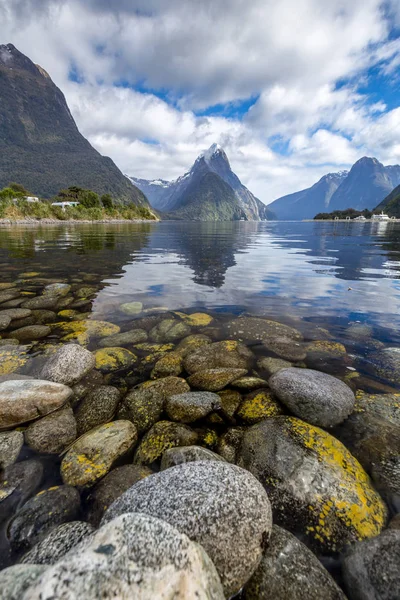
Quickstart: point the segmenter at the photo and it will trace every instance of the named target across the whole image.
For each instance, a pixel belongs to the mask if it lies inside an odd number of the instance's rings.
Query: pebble
[[[133,330],[121,333],[115,334],[101,340],[100,339],[99,346],[102,347],[118,347],[137,344],[147,341],[148,337],[147,332],[142,329],[133,329]]]
[[[23,327],[13,330],[12,337],[17,339],[21,342],[31,341],[34,340],[38,340],[48,336],[51,332],[51,328],[45,325],[33,325],[29,326]]]
[[[220,581],[214,566],[204,549],[165,521],[143,514],[123,514],[104,526],[84,540],[61,560],[46,571],[43,575],[26,593],[25,600],[43,600],[53,598],[81,598],[85,600],[97,600],[101,598],[117,598],[121,599],[136,598],[143,600],[169,600],[173,598],[189,600],[225,600]]]
[[[135,454],[134,463],[140,465],[150,465],[160,458],[168,448],[180,446],[188,446],[196,444],[198,440],[198,434],[186,425],[168,421],[158,421],[143,437]]]
[[[69,400],[73,393],[71,389],[64,385],[48,381],[31,379],[33,380],[17,380],[0,383],[0,428],[13,427],[26,422],[34,420],[60,408]]]
[[[198,371],[189,377],[187,381],[191,387],[212,392],[220,391],[227,386],[247,373],[247,369],[221,368],[217,368],[213,369],[209,369]]]
[[[115,414],[121,397],[121,393],[116,387],[103,385],[95,388],[87,394],[80,404],[76,412],[76,419],[79,436],[98,426],[111,421]]]
[[[25,442],[30,448],[38,453],[57,454],[61,452],[71,444],[77,438],[77,424],[71,407],[65,407],[50,414],[36,421],[28,426],[24,433],[25,438]]]
[[[345,420],[353,410],[355,401],[354,395],[350,388],[340,380],[328,374],[308,369],[289,368],[279,371],[269,379],[269,386],[279,399],[292,413],[311,424],[323,427],[331,427]]]
[[[41,373],[41,378],[70,386],[76,384],[91,371],[95,366],[95,358],[92,353],[76,344],[66,344],[59,349],[46,363]]]
[[[117,420],[95,428],[85,434],[76,441],[68,451],[61,462],[61,473],[64,483],[79,487],[91,487],[109,472],[116,460],[133,448],[137,440],[137,430],[131,422],[124,420]]]
[[[203,547],[214,563],[224,588],[224,592],[227,597],[238,592],[250,577],[260,561],[263,548],[267,541],[272,527],[272,516],[269,500],[260,483],[248,472],[236,466],[221,462],[207,460],[181,464],[150,476],[137,483],[114,502],[104,515],[103,524],[126,512],[134,512],[143,513],[163,519]]]
[[[11,520],[8,525],[7,534],[8,539],[13,550],[25,550],[29,549],[43,539],[51,529],[61,524],[76,518],[80,508],[80,497],[78,491],[73,487],[66,485],[55,486],[42,491],[26,502]]]
[[[24,441],[24,437],[21,431],[10,431],[8,432],[0,432],[0,469],[3,469],[16,462]]]
[[[66,554],[69,550],[75,546],[84,538],[89,535],[94,531],[94,527],[88,523],[80,521],[72,521],[60,525],[51,530],[49,534],[40,542],[24,555],[20,561],[21,564],[51,565],[55,563]]]
[[[176,421],[184,423],[191,423],[207,416],[210,412],[221,409],[221,401],[219,396],[211,392],[189,392],[181,394],[174,395],[169,398],[166,403],[165,409],[168,416],[172,421]]]
[[[142,312],[143,308],[143,304],[140,302],[128,302],[130,303],[125,303],[121,304],[119,308],[121,312],[125,314],[130,316],[134,316]]]

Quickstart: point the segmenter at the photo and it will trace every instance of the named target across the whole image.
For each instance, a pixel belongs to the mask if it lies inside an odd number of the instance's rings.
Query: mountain
[[[338,188],[347,176],[348,171],[344,171],[336,173],[330,173],[324,176],[316,183],[312,187],[282,197],[269,204],[268,208],[274,212],[278,219],[285,220],[292,220],[311,219],[319,212],[324,212],[329,205],[331,199]]]
[[[227,220],[267,220],[273,218],[271,211],[246,188],[232,170],[227,155],[219,145],[213,144],[210,148],[201,154],[187,173],[173,181],[157,180],[151,181],[130,177],[131,181],[146,194],[152,206],[170,218],[176,218],[190,220],[212,220],[216,221]]]
[[[392,191],[376,208],[377,211],[383,211],[387,214],[392,217],[400,218],[400,185],[396,186]]]
[[[354,164],[349,172],[345,171],[325,175],[315,184],[309,188],[280,198],[269,204],[268,208],[274,212],[278,219],[291,220],[312,219],[318,212],[329,212],[351,208],[358,210],[368,209],[372,210],[394,187],[400,184],[400,166],[384,166],[375,158],[363,157]]]
[[[5,187],[11,180],[23,184],[32,194],[48,198],[54,196],[61,189],[74,185],[93,190],[100,194],[109,193],[117,200],[127,203],[132,202],[141,206],[149,206],[144,194],[125,177],[110,158],[101,156],[80,133],[70,112],[63,94],[52,81],[47,72],[20,52],[12,44],[0,45],[0,188]]]
[[[329,206],[329,211],[351,208],[358,210],[368,209],[372,210],[380,202],[400,183],[400,165],[386,167],[375,158],[363,157],[354,164],[347,177],[340,186],[332,197]]]

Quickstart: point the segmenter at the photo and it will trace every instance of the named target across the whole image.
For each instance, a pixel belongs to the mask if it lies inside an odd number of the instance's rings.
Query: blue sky
[[[172,179],[184,173],[202,150],[217,142],[225,148],[234,169],[245,184],[265,202],[311,185],[325,173],[347,168],[363,155],[375,156],[385,164],[400,163],[400,3],[396,0],[332,0],[328,3],[312,0],[162,0],[0,0],[1,44],[10,42],[46,69],[64,92],[80,130],[102,154],[109,155],[125,173],[139,177]]]

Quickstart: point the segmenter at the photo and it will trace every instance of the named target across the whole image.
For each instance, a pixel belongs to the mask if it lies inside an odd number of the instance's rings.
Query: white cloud
[[[375,65],[384,77],[393,78],[400,61],[400,41],[389,37],[390,19],[400,19],[398,3],[394,0],[384,5],[381,0],[334,0],[328,3],[317,0],[218,0],[167,0],[12,0],[0,0],[3,41],[14,43],[19,49],[48,70],[56,84],[63,89],[80,129],[101,152],[110,155],[125,172],[146,178],[159,177],[172,178],[184,173],[202,149],[217,141],[224,146],[235,170],[245,183],[264,201],[309,185],[327,171],[348,166],[363,154],[375,155],[385,162],[400,162],[399,133],[399,108],[386,112],[385,102],[359,92],[360,83],[368,83],[368,68]],[[196,116],[196,110],[207,109],[217,103],[238,103],[251,97],[258,99],[243,120],[221,116]],[[273,140],[280,140],[287,152],[273,151]],[[68,81],[72,69],[83,82],[79,84]]]

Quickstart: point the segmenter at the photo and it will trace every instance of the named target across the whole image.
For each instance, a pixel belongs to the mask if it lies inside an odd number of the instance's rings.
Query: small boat
[[[375,221],[389,221],[390,219],[390,217],[382,211],[381,213],[376,215],[372,215],[372,220]]]

